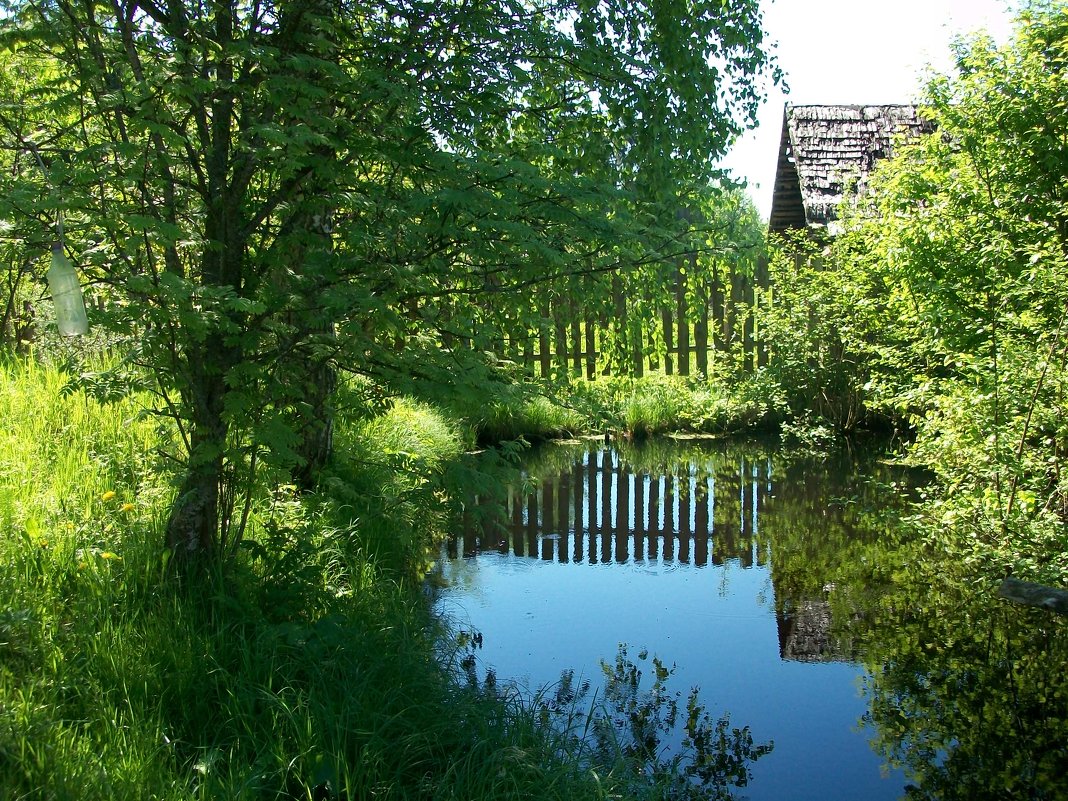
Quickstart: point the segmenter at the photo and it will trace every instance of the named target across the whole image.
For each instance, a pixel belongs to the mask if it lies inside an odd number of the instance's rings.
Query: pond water
[[[673,687],[684,692],[695,685],[710,715],[729,714],[732,726],[748,726],[756,744],[773,743],[772,751],[751,764],[751,781],[733,795],[753,799],[898,799],[919,771],[947,772],[946,754],[961,733],[935,733],[915,765],[894,739],[914,744],[922,739],[908,726],[924,726],[931,709],[901,700],[901,684],[917,680],[927,693],[933,686],[907,657],[932,651],[922,632],[915,635],[878,577],[893,572],[896,510],[908,481],[874,459],[802,457],[770,446],[658,442],[640,448],[587,442],[545,447],[524,464],[521,485],[513,486],[500,504],[470,499],[471,516],[444,549],[439,568],[443,586],[436,605],[460,630],[478,634],[477,669],[534,691],[556,683],[568,669],[598,686],[623,643],[631,655],[645,649],[677,667]],[[988,746],[989,737],[968,753],[978,787],[986,764],[1002,770],[1007,757]],[[931,666],[952,696],[964,687],[940,665]],[[909,775],[887,764],[889,756],[912,768]],[[973,682],[979,671],[965,663],[961,669]],[[945,696],[929,701],[944,716]],[[946,653],[947,665],[959,665],[959,654]],[[1064,716],[1051,718],[1059,737]]]

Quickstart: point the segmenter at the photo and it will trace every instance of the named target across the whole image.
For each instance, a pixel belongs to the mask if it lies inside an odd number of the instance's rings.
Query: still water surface
[[[546,448],[524,468],[525,486],[511,490],[499,519],[468,524],[449,544],[440,568],[446,585],[437,603],[460,629],[481,632],[483,644],[477,655],[481,668],[533,690],[557,682],[565,669],[600,683],[602,659],[612,663],[621,642],[676,664],[676,690],[699,686],[703,703],[714,717],[729,712],[733,726],[749,725],[756,743],[774,742],[773,751],[752,765],[753,780],[735,796],[756,799],[897,799],[904,793],[905,775],[887,767],[869,744],[874,732],[864,725],[866,678],[848,622],[866,613],[852,607],[867,588],[838,586],[830,579],[844,559],[859,559],[883,531],[892,476],[873,462],[859,469],[853,460],[797,458],[758,445],[742,448],[705,443],[665,444],[619,450],[589,443]]]

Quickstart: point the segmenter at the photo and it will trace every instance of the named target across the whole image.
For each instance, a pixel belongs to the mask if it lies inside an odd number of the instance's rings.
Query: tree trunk
[[[213,555],[218,548],[222,515],[221,504],[228,425],[223,416],[227,351],[218,334],[207,338],[198,352],[189,355],[188,365],[191,378],[187,401],[192,409],[190,437],[190,453],[186,471],[170,513],[166,529],[166,544],[178,562],[188,562]]]
[[[177,358],[178,372],[189,376],[183,390],[183,402],[189,412],[189,456],[186,471],[170,513],[164,537],[179,565],[205,560],[219,553],[224,517],[222,506],[229,426],[224,416],[227,372],[242,359],[239,348],[229,343],[217,327],[202,338],[190,338],[183,354]],[[205,287],[242,287],[245,241],[240,232],[244,221],[240,210],[245,186],[231,180],[234,113],[233,64],[223,57],[217,64],[217,81],[223,88],[210,98],[210,123],[202,126],[200,144],[203,149],[206,179],[204,233],[205,245],[201,258],[200,278]],[[217,3],[212,12],[215,39],[223,49],[234,40],[234,20],[228,4]]]
[[[330,460],[333,450],[334,417],[332,401],[338,384],[338,373],[330,358],[313,358],[306,368],[308,377],[304,383],[305,395],[299,407],[302,411],[296,451],[301,461],[293,470],[293,479],[301,489],[308,490],[314,488],[322,469]],[[320,331],[318,335],[333,338],[332,328],[329,332]]]
[[[300,285],[298,306],[292,316],[296,330],[294,334],[298,345],[292,352],[293,360],[281,367],[294,378],[303,377],[293,383],[303,389],[294,407],[297,411],[296,430],[298,437],[295,450],[299,460],[291,472],[295,483],[303,490],[313,490],[321,472],[332,456],[334,423],[333,400],[338,384],[338,372],[334,362],[336,335],[333,323],[324,309],[323,294],[332,283],[332,261],[334,257],[333,228],[334,206],[330,200],[333,175],[324,165],[334,164],[338,155],[331,144],[324,144],[313,155],[309,163],[314,168],[304,183],[291,223],[296,239],[291,264],[300,265],[304,280]],[[302,53],[309,44],[304,38],[320,36],[320,24],[333,18],[339,8],[329,0],[312,0],[306,4],[285,8],[282,15],[284,23],[292,26],[296,53]],[[316,104],[314,112],[328,118],[337,114],[335,100],[327,99]],[[329,81],[327,77],[314,71],[304,78],[316,83]],[[318,58],[337,58],[333,45],[328,52],[312,51]]]
[[[171,510],[166,529],[166,543],[177,561],[187,563],[213,554],[216,549],[220,508],[220,485],[222,478],[223,458],[221,449],[214,448],[218,454],[199,461],[191,461]]]
[[[292,471],[294,482],[304,490],[313,489],[320,473],[332,455],[334,418],[332,400],[338,385],[338,374],[334,361],[336,335],[332,322],[323,310],[323,294],[329,286],[333,253],[332,230],[332,208],[322,200],[323,186],[314,185],[308,199],[301,203],[291,221],[295,240],[288,263],[300,266],[301,276],[297,286],[298,306],[291,311],[290,320],[294,328],[295,347],[291,348],[289,358],[281,366],[287,380],[298,390],[293,406],[297,415],[294,425],[298,438],[294,449],[299,459]]]

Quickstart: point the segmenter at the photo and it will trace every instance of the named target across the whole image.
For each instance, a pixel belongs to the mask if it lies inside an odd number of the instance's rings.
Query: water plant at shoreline
[[[782,411],[776,400],[767,397],[755,383],[729,389],[724,385],[711,383],[702,376],[688,377],[652,373],[640,378],[621,376],[603,376],[594,381],[574,378],[563,384],[544,384],[533,381],[521,381],[490,401],[486,407],[464,418],[480,442],[490,444],[522,438],[529,441],[592,434],[641,439],[673,432],[686,432],[722,436],[774,428]]]

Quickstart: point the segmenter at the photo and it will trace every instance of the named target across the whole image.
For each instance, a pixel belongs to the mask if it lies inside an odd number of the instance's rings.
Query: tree
[[[779,314],[812,364],[820,391],[849,404],[830,408],[874,408],[916,430],[911,456],[937,470],[948,491],[933,497],[928,509],[932,530],[955,532],[952,546],[939,539],[939,547],[998,573],[1009,567],[1050,581],[1066,574],[1063,534],[1068,523],[1068,481],[1062,468],[1068,449],[1068,192],[1068,87],[1063,78],[1068,60],[1068,6],[1061,0],[1032,4],[1019,15],[1015,40],[1001,48],[985,37],[955,43],[956,72],[930,80],[922,113],[936,125],[935,133],[899,145],[896,156],[877,167],[866,194],[843,210],[843,232],[811,259],[779,264],[794,280],[775,296]]]
[[[29,214],[24,213],[45,190],[43,185],[46,178],[33,143],[28,138],[37,125],[28,108],[12,105],[6,108],[1,121],[0,139],[10,145],[2,150],[2,171],[5,176],[21,176],[21,181],[8,181],[0,203],[0,264],[0,347],[17,348],[34,338],[33,311],[39,299],[33,291],[32,281],[37,255],[48,251],[55,238],[55,229],[41,213]],[[50,66],[6,53],[0,56],[0,94],[5,97],[18,97],[26,93],[42,70]]]
[[[1068,448],[1068,182],[1068,3],[1030,2],[1019,16],[1014,40],[1001,48],[985,37],[955,43],[956,70],[930,80],[922,113],[937,125],[935,133],[903,145],[876,170],[866,194],[845,210],[842,235],[809,250],[811,258],[779,264],[795,282],[776,294],[777,313],[794,322],[795,343],[824,370],[834,362],[819,357],[837,344],[848,357],[833,374],[851,394],[915,427],[909,457],[936,470],[940,482],[924,490],[914,534],[889,560],[872,553],[873,579],[890,576],[896,584],[869,614],[854,615],[850,627],[865,639],[865,660],[872,675],[867,687],[877,750],[910,773],[909,799],[1058,798],[1065,792],[1065,691],[1049,668],[1063,660],[1063,627],[1045,611],[1007,609],[994,592],[1005,572],[1058,585],[1068,579],[1068,482],[1063,468]],[[816,313],[806,333],[806,301]]]
[[[919,409],[917,455],[929,461],[957,491],[941,513],[996,556],[1001,571],[1015,561],[1017,569],[1054,569],[1048,557],[1064,550],[1058,543],[1068,519],[1068,488],[1060,468],[1068,449],[1065,360],[1068,356],[1068,185],[1068,87],[1062,78],[1068,62],[1068,5],[1062,1],[1034,4],[1019,16],[1015,41],[1002,49],[985,39],[956,44],[957,73],[929,83],[926,112],[939,130],[908,147],[875,178],[870,205],[861,209],[862,221],[841,244],[847,258],[862,253],[886,291],[885,311],[901,345],[881,354],[878,383],[900,407]]]
[[[756,0],[677,2],[456,2],[311,0],[276,2],[149,0],[20,0],[8,3],[2,32],[6,49],[57,65],[16,102],[38,121],[33,143],[46,161],[52,192],[28,212],[63,209],[67,220],[69,250],[109,303],[108,324],[135,335],[135,360],[150,369],[161,403],[178,423],[186,447],[185,470],[167,527],[167,545],[182,557],[226,551],[240,535],[235,496],[264,459],[298,472],[307,485],[329,454],[329,405],[337,367],[403,388],[415,380],[447,383],[479,367],[487,296],[498,310],[531,284],[585,272],[599,277],[629,265],[652,263],[675,248],[677,203],[709,179],[713,160],[754,116],[768,62]],[[438,333],[460,323],[461,347],[446,347]]]

